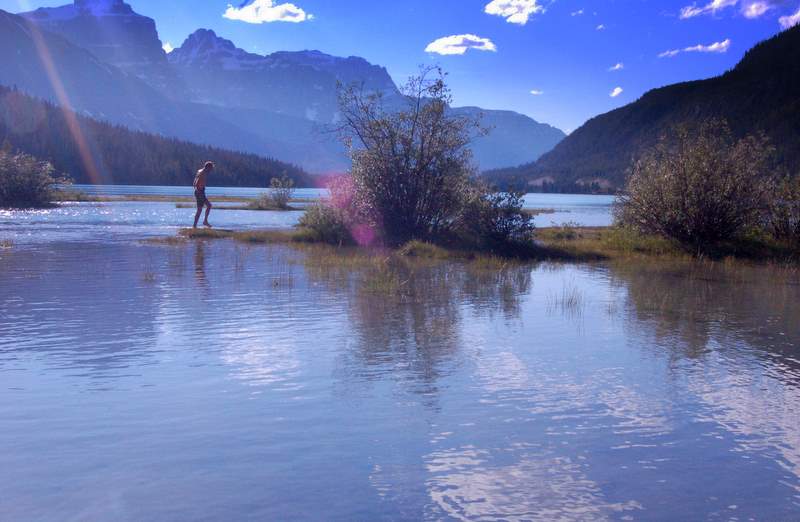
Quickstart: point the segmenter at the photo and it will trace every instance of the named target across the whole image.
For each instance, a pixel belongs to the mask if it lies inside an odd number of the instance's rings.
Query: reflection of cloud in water
[[[221,359],[232,368],[230,375],[250,386],[260,387],[269,386],[278,386],[288,389],[297,389],[301,387],[295,380],[299,371],[300,363],[295,354],[296,345],[288,339],[277,339],[265,340],[255,333],[249,336],[239,331],[236,335],[224,336],[221,340],[224,344],[220,352]]]
[[[617,385],[599,390],[598,400],[607,407],[607,413],[617,419],[613,426],[614,434],[660,435],[669,433],[672,428],[665,413],[668,408],[667,404],[662,400],[657,401],[646,397],[632,388],[621,385]]]
[[[486,354],[478,359],[476,374],[486,390],[492,393],[527,389],[530,384],[527,366],[514,354],[510,352],[501,352],[494,354]]]
[[[622,368],[602,369],[589,373],[584,380],[572,373],[554,372],[543,367],[530,368],[516,355],[510,352],[482,355],[477,361],[476,376],[485,390],[492,396],[484,401],[502,403],[514,398],[525,403],[520,409],[532,415],[548,415],[551,420],[563,422],[571,419],[584,423],[591,422],[597,427],[608,427],[616,434],[634,434],[642,436],[650,436],[669,433],[672,429],[665,413],[668,407],[664,400],[655,400],[642,394],[634,388],[620,384],[625,381]],[[609,423],[602,423],[601,417],[608,417]]]
[[[800,478],[800,390],[764,373],[757,372],[755,365],[747,372],[733,372],[718,360],[722,357],[712,353],[704,372],[690,374],[686,387],[706,405],[706,409],[700,413],[700,418],[717,423],[736,437],[737,443],[742,450],[759,454],[767,450],[780,454],[781,458],[776,460],[783,468]],[[793,487],[800,493],[800,487]]]
[[[621,512],[642,509],[634,500],[623,503],[610,503],[606,501],[598,485],[586,477],[581,465],[568,458],[549,455],[525,454],[512,464],[498,465],[488,451],[467,446],[460,448],[433,452],[425,458],[430,476],[427,482],[430,497],[436,508],[448,516],[458,520],[492,519],[517,520],[604,520],[618,517]]]

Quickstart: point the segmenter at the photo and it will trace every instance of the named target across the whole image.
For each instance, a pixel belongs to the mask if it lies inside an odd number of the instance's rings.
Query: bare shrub
[[[778,239],[791,242],[796,245],[800,245],[800,174],[794,178],[786,178],[776,184],[774,193],[769,203],[766,223],[769,231]]]
[[[0,151],[0,207],[11,208],[42,208],[52,206],[52,202],[55,198],[55,186],[66,181],[54,178],[54,169],[50,163],[44,162],[25,154],[16,154]]]
[[[618,199],[615,209],[615,216],[618,223],[648,234],[660,235],[692,248],[699,249],[739,236],[749,228],[758,225],[770,191],[769,160],[773,150],[764,136],[748,136],[737,141],[733,139],[727,124],[718,120],[707,120],[693,128],[686,125],[677,127],[667,136],[662,137],[657,145],[643,154],[634,164],[624,192]]]
[[[261,196],[251,204],[251,208],[262,210],[288,210],[291,208],[289,204],[294,195],[295,189],[295,185],[294,180],[287,176],[271,178],[269,191]]]

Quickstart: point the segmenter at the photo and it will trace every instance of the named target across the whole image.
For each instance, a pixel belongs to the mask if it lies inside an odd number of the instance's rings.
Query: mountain
[[[298,187],[313,186],[312,179],[298,167],[263,157],[199,145],[155,135],[133,131],[72,113],[54,105],[0,85],[0,149],[20,151],[51,162],[59,173],[65,173],[78,183],[128,184],[145,185],[190,185],[195,172],[203,161],[213,158],[219,164],[214,174],[214,184],[218,186],[268,186],[272,177],[290,176]]]
[[[132,8],[121,0],[76,0],[74,4],[51,8],[40,8],[34,11],[20,15],[34,22],[45,31],[59,34],[79,46],[89,51],[102,61],[122,68],[161,63],[166,63],[166,56],[159,39],[154,20],[134,12]]]
[[[228,107],[265,110],[306,119],[313,122],[328,123],[334,122],[338,111],[336,93],[337,82],[344,84],[362,81],[366,89],[400,96],[396,87],[386,70],[357,57],[338,58],[317,51],[279,52],[265,56],[249,53],[237,47],[231,41],[218,37],[212,30],[200,29],[189,36],[181,46],[169,54],[169,61],[189,88],[192,101]]]
[[[317,123],[319,129],[338,120],[337,85],[362,84],[367,91],[382,92],[387,105],[400,105],[403,97],[385,68],[374,65],[359,57],[336,58],[319,51],[279,52],[264,56],[248,52],[236,47],[234,43],[218,36],[212,30],[200,29],[189,36],[181,46],[167,56],[186,85],[192,84],[190,95],[193,101],[226,107],[267,110]],[[483,169],[517,164],[537,158],[557,144],[565,135],[559,130],[515,112],[485,110],[474,107],[452,108],[453,114],[474,116],[482,113],[483,124],[493,130],[488,136],[476,139],[473,148],[476,160]],[[204,82],[192,81],[201,76]]]
[[[626,172],[632,160],[676,124],[712,117],[726,118],[735,136],[764,131],[777,149],[777,160],[792,173],[800,173],[800,25],[781,33],[749,50],[735,68],[718,77],[672,85],[650,91],[635,102],[590,120],[536,162],[519,167],[486,173],[488,177],[502,184],[517,181],[525,182],[530,187],[563,191],[582,190],[613,190],[624,185]]]
[[[194,142],[274,157],[286,148],[286,144],[263,131],[272,119],[277,120],[276,127],[282,122],[277,114],[267,113],[259,115],[260,124],[248,126],[237,122],[232,114],[218,114],[214,108],[205,105],[182,102],[166,97],[146,82],[98,59],[95,55],[60,36],[43,30],[26,18],[0,11],[0,85],[13,86],[27,93],[50,101],[92,118],[126,126],[132,129],[175,137]]]
[[[162,50],[154,20],[137,14],[124,0],[77,0],[71,5],[39,9],[16,16],[0,11],[0,84],[17,87],[32,94],[68,106],[90,117],[128,126],[133,129],[275,157],[319,173],[344,170],[350,165],[344,148],[329,131],[330,124],[338,122],[337,84],[362,83],[367,90],[382,91],[389,104],[402,102],[401,94],[386,69],[358,57],[335,57],[318,51],[278,52],[263,56],[247,52],[209,30],[197,30],[169,55]],[[536,159],[563,138],[561,131],[511,111],[491,111],[468,107],[453,109],[454,113],[482,113],[491,133],[474,141],[474,157],[480,169],[505,167]]]
[[[75,0],[74,4],[50,8],[41,8],[20,15],[33,22],[43,30],[60,35],[74,44],[88,51],[100,60],[137,77],[146,79],[163,94],[178,96],[182,93],[170,68],[153,19],[135,13],[132,8],[121,0]]]
[[[549,151],[565,138],[565,132],[546,124],[539,123],[524,115],[512,111],[486,110],[475,107],[461,107],[451,109],[452,114],[459,116],[479,117],[482,125],[490,130],[489,134],[473,141],[472,150],[482,170],[496,169],[508,165],[518,165],[539,157]]]

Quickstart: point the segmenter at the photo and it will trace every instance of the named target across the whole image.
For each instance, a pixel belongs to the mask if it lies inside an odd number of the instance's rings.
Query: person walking
[[[206,190],[208,175],[214,170],[215,164],[209,160],[197,173],[193,183],[195,196],[197,204],[197,209],[194,221],[194,228],[197,228],[198,222],[204,206],[206,208],[203,226],[211,228],[212,226],[208,220],[212,205],[206,195]]]

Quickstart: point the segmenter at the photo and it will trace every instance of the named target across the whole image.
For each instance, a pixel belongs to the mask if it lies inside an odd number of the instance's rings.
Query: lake
[[[611,208],[615,196],[562,194],[532,194],[525,195],[525,207],[529,209],[545,209],[551,212],[536,217],[536,226],[562,225],[566,223],[572,223],[584,226],[609,226],[612,222]],[[193,197],[193,188],[189,186],[136,186],[114,185],[73,185],[75,189],[92,195],[115,196],[149,195],[154,196]],[[223,196],[247,198],[255,198],[265,193],[267,189],[259,188],[219,187],[208,187],[207,192],[210,198]],[[306,200],[317,200],[327,196],[328,192],[324,189],[304,188],[295,190],[294,198]]]
[[[0,343],[0,520],[497,520],[800,520],[800,279],[789,269],[706,262],[561,264],[527,264],[502,267],[335,257],[327,249],[241,244],[225,240],[163,244],[150,241],[155,235],[171,235],[192,211],[165,204],[76,204],[44,212],[6,212],[0,216]],[[219,223],[262,226],[272,213],[226,211],[215,213]]]

